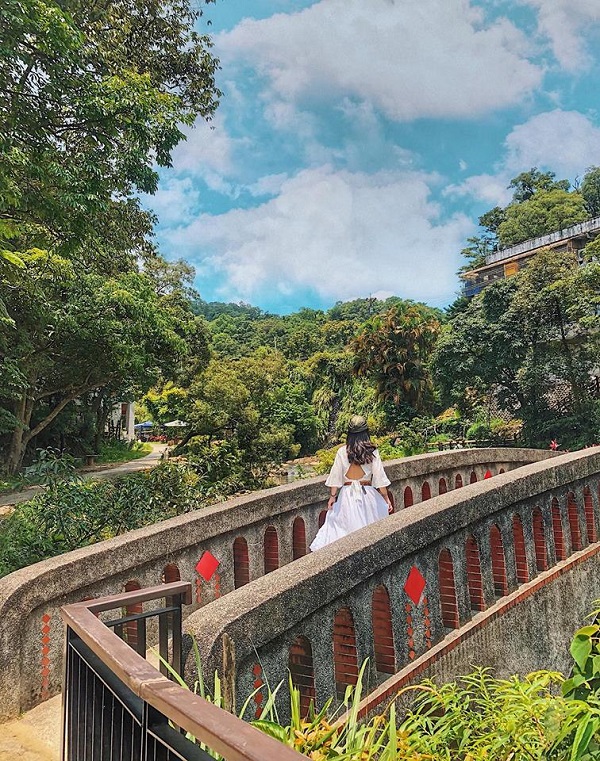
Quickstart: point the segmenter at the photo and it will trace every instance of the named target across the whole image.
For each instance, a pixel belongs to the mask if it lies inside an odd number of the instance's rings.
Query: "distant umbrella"
[[[175,428],[180,427],[187,427],[188,424],[185,422],[180,420],[176,420],[164,424],[164,427],[171,427]]]
[[[145,421],[145,422],[137,424],[134,425],[134,428],[141,428],[145,429],[152,428],[154,427],[154,423],[151,421]]]

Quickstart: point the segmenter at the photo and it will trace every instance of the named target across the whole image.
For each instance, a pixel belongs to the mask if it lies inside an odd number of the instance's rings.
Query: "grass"
[[[111,441],[102,445],[99,458],[96,461],[101,464],[126,462],[141,458],[152,452],[152,446],[148,443],[136,442],[128,443],[121,441]]]

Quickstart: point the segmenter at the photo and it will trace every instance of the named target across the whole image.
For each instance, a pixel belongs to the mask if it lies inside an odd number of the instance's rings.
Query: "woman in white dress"
[[[374,444],[370,441],[367,422],[363,416],[353,416],[348,427],[347,444],[337,451],[334,463],[325,484],[330,488],[330,497],[328,502],[326,519],[310,546],[312,552],[336,540],[387,516],[393,510],[386,487],[391,483],[385,473],[380,456]]]

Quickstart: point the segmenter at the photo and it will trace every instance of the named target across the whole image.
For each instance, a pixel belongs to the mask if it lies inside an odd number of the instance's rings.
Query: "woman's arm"
[[[392,504],[386,487],[380,487],[376,489],[378,490],[378,491],[383,497],[388,505],[388,513],[391,514],[393,513],[393,506]]]
[[[337,491],[338,491],[337,487],[331,487],[330,492],[330,497],[328,501],[327,508],[327,510],[331,510],[333,507],[336,501],[337,497]]]

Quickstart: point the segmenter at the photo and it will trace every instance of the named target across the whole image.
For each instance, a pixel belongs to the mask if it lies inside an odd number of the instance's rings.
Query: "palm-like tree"
[[[385,313],[374,317],[367,323],[352,343],[355,359],[354,371],[359,376],[371,377],[375,382],[381,401],[392,401],[396,404],[404,402],[418,411],[426,410],[433,398],[433,386],[428,367],[428,362],[440,329],[440,323],[434,312],[425,306],[415,305],[396,305]]]

